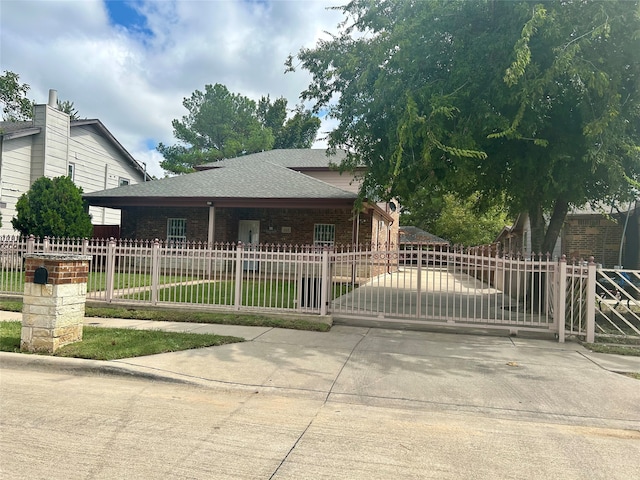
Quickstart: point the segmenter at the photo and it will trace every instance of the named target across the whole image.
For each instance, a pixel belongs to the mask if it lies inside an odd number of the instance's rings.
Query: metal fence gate
[[[592,342],[595,336],[640,336],[640,271],[598,268],[593,262],[556,260],[540,255],[525,258],[500,252],[497,245],[464,249],[425,244],[405,245],[401,248],[268,245],[220,244],[102,239],[47,239],[4,237],[0,239],[0,294],[22,295],[24,282],[23,254],[43,252],[91,255],[87,299],[109,303],[184,306],[258,312],[284,312],[331,316],[343,319],[382,319],[386,321],[435,325],[554,332],[562,342],[568,336],[578,336]]]
[[[334,291],[342,289],[347,292],[331,301],[330,310],[334,317],[347,318],[374,318],[397,321],[437,325],[494,328],[507,328],[511,330],[557,330],[554,314],[554,293],[558,264],[546,258],[524,259],[497,256],[495,250],[451,249],[426,245],[414,245],[412,249],[380,251],[345,251],[333,254],[331,263]]]

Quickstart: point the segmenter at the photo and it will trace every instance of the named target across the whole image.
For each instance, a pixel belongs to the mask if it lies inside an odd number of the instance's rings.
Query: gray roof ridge
[[[238,197],[251,198],[348,198],[355,199],[357,194],[271,161],[248,162],[228,163],[217,168],[202,170],[186,174],[125,186],[84,194],[87,198],[112,196],[157,197],[213,196],[216,192],[222,197],[236,196],[233,192],[239,193]]]

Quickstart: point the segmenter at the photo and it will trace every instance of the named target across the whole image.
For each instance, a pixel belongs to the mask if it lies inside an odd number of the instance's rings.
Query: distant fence
[[[22,295],[24,282],[23,255],[27,253],[74,253],[92,256],[86,299],[114,304],[165,305],[259,312],[295,312],[346,318],[368,318],[451,326],[555,331],[561,342],[567,336],[581,336],[592,342],[595,335],[640,336],[640,271],[597,269],[593,262],[556,260],[540,255],[525,258],[500,252],[499,245],[465,248],[425,244],[403,244],[401,248],[381,246],[356,246],[322,247],[315,246],[182,243],[105,239],[65,239],[0,237],[0,294]]]

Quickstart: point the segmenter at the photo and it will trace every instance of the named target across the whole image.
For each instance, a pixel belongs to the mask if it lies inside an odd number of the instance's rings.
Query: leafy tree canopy
[[[19,75],[10,71],[5,71],[0,77],[0,102],[2,105],[2,119],[6,121],[23,121],[31,119],[32,113],[32,103],[26,96],[30,88],[28,84],[19,82]]]
[[[28,99],[26,95],[30,88],[29,84],[19,82],[19,75],[10,71],[5,71],[3,75],[0,75],[0,103],[2,106],[2,119],[6,121],[27,121],[32,119],[34,102]],[[73,102],[57,100],[57,109],[70,115],[71,120],[79,120],[79,113],[75,108]]]
[[[355,0],[341,8],[346,17],[335,36],[297,54],[300,65],[311,73],[313,79],[301,98],[315,101],[315,110],[326,108],[339,125],[329,136],[329,148],[343,148],[351,152],[341,166],[346,170],[362,164],[369,169],[360,193],[385,199],[396,197],[404,204],[419,190],[454,193],[463,199],[478,191],[480,205],[503,195],[511,213],[528,212],[532,223],[533,251],[552,251],[569,207],[599,200],[627,200],[640,177],[640,9],[638,1],[610,0],[499,1],[495,0],[410,1]]]
[[[414,194],[407,205],[403,205],[401,219],[402,225],[414,225],[442,238],[449,240],[454,244],[469,246],[483,245],[492,243],[507,223],[508,216],[503,204],[498,198],[493,205],[478,205],[479,198],[478,194],[474,194],[467,198],[460,199],[449,193],[434,196],[432,192],[421,190]]]
[[[17,230],[23,235],[81,238],[86,238],[92,235],[93,227],[91,223],[91,218],[87,212],[82,197],[82,189],[76,186],[68,176],[53,178],[42,177],[35,181],[29,190],[19,198],[16,207],[17,214],[12,220],[13,228]]]
[[[195,166],[205,163],[249,153],[254,153],[275,148],[310,148],[314,140],[320,125],[320,120],[301,106],[296,107],[293,117],[288,118],[287,101],[283,97],[271,102],[269,96],[263,98],[257,103],[245,96],[231,93],[223,84],[206,85],[204,92],[196,90],[189,98],[184,98],[183,105],[190,112],[179,120],[173,120],[174,135],[180,143],[169,146],[160,143],[156,149],[165,157],[161,164],[163,169],[176,173],[184,173],[193,171]]]
[[[63,101],[57,100],[57,106],[58,110],[68,114],[71,120],[79,120],[79,113],[75,107],[73,102],[67,100]]]

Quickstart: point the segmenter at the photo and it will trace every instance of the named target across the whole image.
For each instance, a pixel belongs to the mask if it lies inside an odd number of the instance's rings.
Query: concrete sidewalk
[[[576,422],[601,420],[611,426],[640,429],[640,381],[613,372],[640,372],[640,358],[593,353],[576,343],[560,343],[548,340],[492,335],[470,335],[334,325],[331,331],[326,333],[255,327],[95,318],[85,318],[86,325],[143,329],[153,329],[238,336],[248,340],[242,343],[105,362],[13,353],[0,353],[0,366],[10,368],[46,368],[143,377],[159,380],[186,382],[214,388],[237,388],[331,399],[345,403],[385,406],[403,404],[420,406],[427,403],[434,408],[487,410],[505,417],[516,413],[530,417],[562,415],[573,418]],[[21,313],[0,312],[0,320],[21,320]]]

